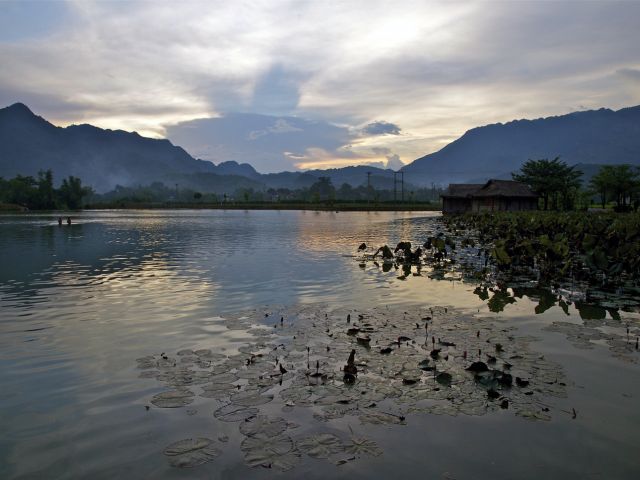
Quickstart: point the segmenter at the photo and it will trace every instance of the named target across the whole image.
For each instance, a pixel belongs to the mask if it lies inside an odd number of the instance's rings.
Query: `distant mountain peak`
[[[29,107],[23,103],[19,102],[17,102],[13,104],[4,108],[6,110],[15,112],[19,111],[23,111],[23,112],[32,114],[33,116],[33,112],[29,109]]]
[[[0,114],[4,116],[11,116],[17,118],[40,118],[32,112],[26,104],[18,102],[8,106],[0,109]]]

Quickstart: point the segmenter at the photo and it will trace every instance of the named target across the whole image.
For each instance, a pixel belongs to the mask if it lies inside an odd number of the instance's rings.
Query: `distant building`
[[[538,209],[538,196],[524,183],[514,181],[490,179],[486,184],[450,184],[448,190],[441,196],[443,203],[443,213],[457,213],[491,211],[511,211],[534,210]]]

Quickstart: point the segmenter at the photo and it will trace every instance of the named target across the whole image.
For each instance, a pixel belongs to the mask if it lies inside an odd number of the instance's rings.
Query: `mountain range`
[[[485,180],[489,178],[510,178],[510,173],[519,169],[521,165],[529,159],[553,158],[558,157],[569,165],[582,164],[640,164],[640,105],[615,111],[608,109],[575,112],[566,115],[530,120],[517,120],[502,124],[498,123],[472,129],[440,150],[417,159],[403,168],[407,178],[416,183],[432,182],[441,183]]]
[[[58,127],[36,115],[24,104],[17,103],[0,110],[0,176],[8,178],[18,175],[36,175],[39,170],[52,169],[58,180],[70,175],[79,177],[98,192],[110,191],[117,185],[129,186],[149,184],[157,180],[169,185],[178,184],[205,192],[230,193],[241,187],[262,190],[269,188],[307,188],[321,176],[329,176],[336,187],[346,182],[355,187],[367,183],[367,173],[371,172],[370,182],[376,188],[393,189],[393,171],[366,166],[354,166],[336,169],[260,174],[250,164],[225,161],[218,164],[193,158],[185,150],[165,139],[153,139],[120,130],[106,130],[87,124]],[[520,120],[474,128],[440,150],[417,159],[404,167],[405,189],[452,182],[481,181],[491,178],[507,178],[528,159],[559,157],[569,164],[588,164],[589,172],[596,171],[598,165],[623,163],[640,164],[640,105],[615,111],[607,109],[576,112],[560,116],[530,120]]]

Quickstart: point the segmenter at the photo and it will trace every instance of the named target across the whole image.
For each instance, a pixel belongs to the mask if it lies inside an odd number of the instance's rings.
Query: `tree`
[[[53,209],[56,207],[55,196],[55,190],[53,184],[53,175],[50,169],[46,171],[39,171],[38,173],[37,190],[38,188],[37,197],[35,201],[35,208],[42,209]]]
[[[340,187],[337,192],[337,198],[341,200],[353,200],[354,194],[354,193],[353,189],[351,185],[347,183],[343,183]]]
[[[627,164],[609,165],[602,166],[597,174],[591,179],[590,184],[591,188],[596,192],[600,194],[601,201],[603,209],[609,197],[613,199],[619,208],[626,208],[631,199],[640,189],[640,172]]]
[[[611,193],[613,182],[611,175],[611,171],[605,167],[601,168],[597,174],[592,177],[589,183],[590,187],[594,193],[599,193],[602,208],[605,208],[608,198]]]
[[[36,208],[37,188],[37,181],[31,176],[27,176],[17,175],[15,178],[11,179],[6,182],[6,191],[4,195],[6,202],[21,205],[30,208]]]
[[[544,210],[548,210],[550,201],[554,209],[558,209],[561,203],[564,209],[571,209],[581,183],[580,178],[583,172],[575,170],[575,166],[569,167],[566,163],[561,161],[558,156],[552,160],[545,159],[533,160],[528,160],[521,168],[519,173],[512,173],[512,178],[517,181],[527,184],[531,189],[542,197]]]
[[[82,205],[82,198],[92,193],[91,187],[83,187],[80,178],[72,176],[70,176],[66,179],[64,179],[62,184],[58,191],[59,200],[62,205],[69,209],[79,209]]]
[[[335,197],[335,189],[331,181],[330,177],[319,177],[315,183],[311,185],[309,189],[312,196],[315,202],[324,201],[329,200]]]

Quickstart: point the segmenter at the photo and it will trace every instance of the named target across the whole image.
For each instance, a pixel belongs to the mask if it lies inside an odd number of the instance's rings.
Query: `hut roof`
[[[467,198],[471,196],[484,185],[482,184],[450,184],[446,193],[442,195],[442,197],[459,198]]]
[[[509,180],[502,180],[492,179],[484,184],[450,184],[447,191],[442,197],[451,198],[497,197],[495,196],[514,197],[529,197],[534,198],[538,196],[525,184],[520,182]]]
[[[492,197],[496,196],[513,197],[536,197],[539,195],[535,194],[525,183],[509,180],[499,180],[491,179],[483,186],[471,196],[478,197]]]

